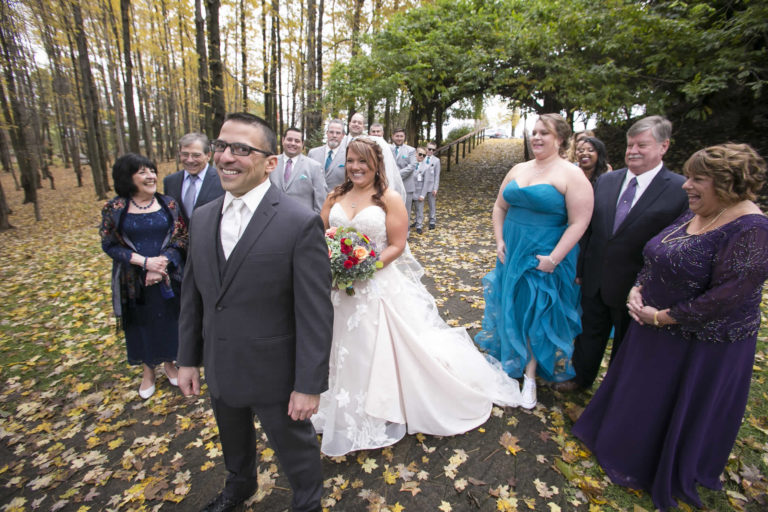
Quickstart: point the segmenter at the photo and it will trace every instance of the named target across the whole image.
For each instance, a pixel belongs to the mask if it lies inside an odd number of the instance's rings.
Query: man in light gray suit
[[[436,224],[436,197],[439,186],[441,167],[441,162],[439,157],[434,154],[437,148],[437,144],[432,140],[427,144],[426,151],[425,165],[429,167],[425,174],[430,175],[430,188],[424,187],[426,199],[429,205],[430,212],[429,221],[429,229],[434,229]]]
[[[217,139],[211,143],[225,195],[195,210],[190,228],[190,242],[181,295],[181,312],[179,321],[178,384],[185,397],[200,394],[199,367],[203,364],[228,476],[223,491],[204,508],[204,512],[234,512],[257,488],[257,437],[253,420],[256,414],[293,491],[292,512],[320,512],[323,484],[319,442],[309,417],[318,411],[320,394],[328,388],[329,364],[334,310],[330,301],[331,273],[321,216],[293,201],[269,181],[268,175],[277,165],[275,133],[263,119],[248,113],[228,114]]]
[[[326,197],[326,186],[324,174],[320,164],[302,154],[303,144],[303,136],[301,131],[293,126],[286,130],[282,142],[284,153],[278,157],[278,163],[276,169],[269,176],[272,183],[279,189],[302,204],[319,213]]]
[[[188,224],[194,209],[224,194],[216,169],[209,164],[210,156],[210,147],[208,137],[201,133],[190,133],[183,136],[179,141],[178,155],[183,169],[165,177],[163,181],[164,193],[173,198],[180,204],[184,220]]]
[[[372,136],[384,137],[384,128],[382,124],[380,123],[373,123],[372,125],[371,123],[369,130],[369,134]]]
[[[345,169],[346,155],[346,139],[344,133],[344,125],[342,121],[337,118],[329,122],[326,132],[326,144],[312,149],[308,152],[308,157],[320,163],[324,171],[327,191],[330,192],[337,186],[344,182],[346,175]]]
[[[405,145],[406,135],[404,128],[396,128],[392,135],[393,144],[391,146],[406,192],[406,207],[408,214],[410,224],[410,219],[415,188],[415,178],[414,173],[418,165],[416,158],[416,152],[414,148],[406,144]],[[414,227],[415,223],[409,226]]]

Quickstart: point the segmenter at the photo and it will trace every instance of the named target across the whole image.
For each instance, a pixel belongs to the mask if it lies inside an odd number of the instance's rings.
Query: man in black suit
[[[224,490],[203,511],[218,512],[233,510],[253,493],[257,486],[256,437],[253,420],[256,415],[276,453],[293,491],[292,508],[294,512],[319,511],[322,488],[320,449],[310,416],[317,412],[320,394],[327,389],[333,317],[333,309],[330,299],[331,275],[321,216],[290,199],[267,179],[277,164],[275,134],[263,119],[246,113],[228,114],[217,140],[212,141],[214,157],[225,195],[195,210],[190,228],[190,243],[182,288],[178,361],[180,390],[187,396],[200,394],[198,366],[204,365],[213,410],[218,426],[228,475]]]
[[[611,361],[617,352],[630,321],[627,308],[627,296],[643,263],[642,250],[646,243],[687,209],[687,195],[682,189],[683,177],[668,170],[661,160],[669,147],[672,124],[661,116],[649,116],[635,123],[627,132],[626,168],[604,174],[598,180],[595,187],[595,205],[590,225],[586,233],[577,271],[582,287],[582,334],[576,338],[572,360],[577,375],[574,379],[556,384],[555,389],[566,391],[590,388],[597,376],[610,333],[614,328],[614,334]]]
[[[182,205],[182,212],[184,220],[188,224],[194,209],[224,194],[216,169],[209,165],[210,155],[210,147],[208,137],[201,133],[190,133],[183,136],[179,141],[179,158],[183,169],[165,177],[163,183],[165,194],[176,199],[178,203]]]

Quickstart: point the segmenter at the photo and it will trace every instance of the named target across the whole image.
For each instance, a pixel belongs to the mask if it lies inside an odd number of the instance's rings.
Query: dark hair
[[[283,139],[286,137],[289,131],[293,131],[298,132],[301,136],[302,142],[303,140],[303,133],[299,128],[292,126],[286,129],[283,135]]]
[[[684,164],[683,171],[686,176],[705,176],[712,179],[715,193],[725,204],[731,204],[744,200],[755,200],[766,180],[766,161],[748,144],[727,143],[705,148],[694,153]]]
[[[548,129],[553,130],[557,138],[561,139],[561,144],[559,148],[559,153],[561,156],[565,156],[569,147],[571,132],[570,126],[560,114],[553,113],[539,115],[539,120],[546,125]]]
[[[277,140],[275,132],[269,124],[263,119],[255,115],[245,112],[238,112],[236,113],[231,113],[226,115],[224,122],[231,121],[238,122],[255,126],[261,129],[262,136],[267,147],[266,149],[273,154],[277,154]]]
[[[381,199],[385,192],[388,186],[385,169],[383,156],[381,148],[378,144],[368,137],[362,136],[349,142],[346,149],[347,155],[351,149],[356,153],[364,158],[369,165],[375,172],[374,179],[374,186],[375,192],[371,197],[374,203],[379,206],[386,212],[386,206]],[[353,184],[348,175],[345,175],[345,179],[343,183],[335,188],[329,198],[334,201],[343,196],[353,188]]]
[[[154,162],[150,160],[145,156],[133,153],[128,153],[118,158],[117,158],[112,168],[112,176],[114,183],[115,192],[121,197],[130,198],[139,191],[133,181],[132,176],[142,168],[150,168],[157,174],[157,168]]]
[[[608,171],[607,152],[605,144],[599,139],[595,137],[586,137],[579,142],[577,146],[586,143],[590,143],[594,148],[597,154],[597,161],[591,176],[589,178],[592,183],[595,183],[598,177]]]
[[[405,134],[405,129],[401,127],[397,127],[399,128],[395,128],[392,132],[392,136],[393,135],[397,133],[401,132]]]

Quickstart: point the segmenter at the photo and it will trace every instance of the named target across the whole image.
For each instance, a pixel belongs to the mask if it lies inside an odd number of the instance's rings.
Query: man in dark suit
[[[320,164],[314,160],[302,154],[303,146],[303,136],[301,131],[296,128],[292,127],[286,130],[282,138],[283,154],[278,157],[278,163],[274,172],[270,173],[269,178],[275,186],[297,201],[319,214],[327,194],[324,173]]]
[[[226,194],[196,210],[190,228],[190,244],[181,295],[180,335],[178,359],[180,389],[187,396],[200,394],[199,366],[203,364],[228,472],[225,488],[203,511],[212,512],[235,510],[257,487],[256,436],[253,421],[255,413],[276,453],[293,491],[292,508],[294,512],[319,511],[322,488],[320,449],[310,416],[317,412],[320,394],[327,389],[333,316],[330,299],[331,275],[322,221],[315,212],[296,203],[271,184],[267,176],[277,167],[275,134],[263,119],[246,113],[228,114],[217,140],[212,141],[215,162]]]
[[[572,360],[577,375],[574,379],[556,384],[555,389],[566,391],[590,388],[597,376],[612,327],[614,334],[611,358],[616,354],[630,322],[627,307],[627,296],[643,263],[642,250],[646,243],[687,209],[687,195],[682,189],[683,177],[668,170],[661,160],[669,146],[672,126],[669,121],[659,116],[649,116],[635,123],[627,132],[626,168],[604,174],[598,180],[595,187],[595,205],[590,225],[586,233],[577,273],[582,284],[582,333],[576,338]]]
[[[179,158],[183,169],[165,177],[163,183],[165,194],[176,199],[178,203],[182,205],[182,212],[184,220],[188,224],[194,209],[224,194],[216,169],[209,165],[210,155],[210,147],[208,137],[201,133],[190,133],[183,136],[179,141]]]

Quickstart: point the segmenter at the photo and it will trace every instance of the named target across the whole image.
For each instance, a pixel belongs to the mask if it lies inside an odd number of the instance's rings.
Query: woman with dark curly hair
[[[157,193],[157,170],[155,164],[144,156],[130,153],[116,159],[112,172],[117,197],[107,202],[102,211],[102,221],[100,229],[102,248],[113,260],[112,279],[112,299],[115,316],[125,332],[128,362],[132,365],[143,364],[143,378],[139,390],[140,397],[147,400],[155,391],[155,365],[163,363],[165,372],[172,385],[177,385],[177,370],[174,364],[178,347],[179,294],[188,235],[178,203],[172,198]]]
[[[695,484],[715,489],[722,487],[719,479],[736,438],[747,402],[760,318],[761,291],[768,274],[768,220],[754,201],[765,180],[766,163],[750,146],[743,144],[723,144],[698,151],[684,164],[685,184],[690,210],[648,242],[643,251],[645,263],[628,298],[628,309],[633,320],[599,390],[572,429],[594,454],[614,483],[648,491],[656,507],[664,509],[676,506],[676,497],[702,507]]]
[[[392,153],[382,140],[359,137],[348,143],[345,181],[328,197],[321,213],[327,227],[349,227],[367,235],[374,242],[383,266],[370,280],[355,283],[355,294],[351,296],[336,289],[331,294],[334,309],[333,340],[330,361],[329,390],[321,395],[319,411],[312,419],[317,431],[323,434],[321,449],[326,455],[339,456],[351,451],[380,448],[395,443],[408,432],[447,435],[463,433],[486,422],[494,403],[512,406],[520,404],[519,384],[504,373],[497,360],[493,366],[477,349],[464,329],[452,329],[441,319],[433,298],[419,280],[421,267],[405,249],[409,218],[402,197],[388,186],[387,167],[397,168],[394,160],[384,158]]]
[[[603,142],[595,137],[585,137],[579,141],[575,151],[577,163],[586,176],[594,186],[599,176],[610,170],[607,160],[607,151]]]

